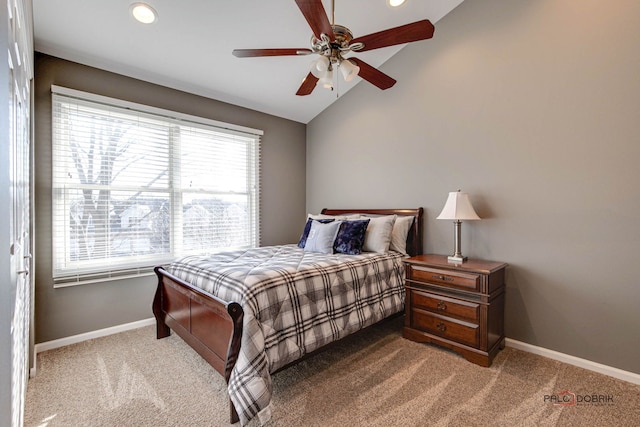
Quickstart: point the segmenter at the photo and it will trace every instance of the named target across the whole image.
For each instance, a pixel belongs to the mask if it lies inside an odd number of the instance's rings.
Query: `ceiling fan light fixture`
[[[340,62],[339,68],[342,75],[345,81],[349,82],[359,74],[360,68],[348,59],[345,59]]]
[[[158,15],[156,11],[148,4],[139,2],[131,4],[130,8],[130,12],[137,21],[145,24],[149,24],[153,23],[157,21]]]
[[[325,57],[322,56],[317,59],[313,60],[310,64],[310,71],[315,77],[320,78],[324,77],[329,69],[329,60]],[[326,66],[323,60],[323,57],[326,61]]]
[[[315,60],[311,62],[310,67],[310,71],[313,76],[317,78],[321,78],[322,77],[324,73],[319,71],[318,70],[316,64],[317,61]]]
[[[332,70],[327,70],[319,79],[317,84],[327,89],[333,89],[333,74]]]
[[[320,55],[316,62],[316,67],[318,71],[323,72],[328,70],[330,63],[329,58],[323,55]]]

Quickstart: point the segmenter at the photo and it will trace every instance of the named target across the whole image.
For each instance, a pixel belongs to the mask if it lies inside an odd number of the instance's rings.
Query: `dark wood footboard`
[[[156,319],[157,339],[169,336],[172,329],[228,381],[239,354],[241,340],[243,313],[242,307],[238,303],[224,301],[219,298],[193,286],[169,273],[161,267],[156,267],[155,272],[158,278],[158,285],[153,303],[153,312]],[[230,402],[231,416],[231,423],[238,422],[238,416],[232,403]]]

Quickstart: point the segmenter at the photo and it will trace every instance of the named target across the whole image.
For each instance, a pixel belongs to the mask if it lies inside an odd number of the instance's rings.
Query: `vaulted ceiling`
[[[294,0],[146,0],[160,15],[154,24],[142,24],[134,20],[130,13],[130,6],[135,0],[33,0],[35,49],[40,52],[125,75],[304,123],[308,122],[357,84],[370,85],[369,90],[381,90],[357,77],[349,83],[339,78],[334,91],[318,88],[309,96],[295,95],[315,56],[302,56],[235,58],[231,50],[242,48],[309,48],[312,32]],[[463,0],[408,0],[401,7],[391,8],[385,0],[335,0],[335,23],[348,27],[357,37],[428,18],[436,27],[434,38],[438,36],[437,22]],[[401,49],[403,45],[350,54],[378,68]],[[323,0],[324,7],[331,21],[332,1]],[[426,40],[415,43],[430,43]]]

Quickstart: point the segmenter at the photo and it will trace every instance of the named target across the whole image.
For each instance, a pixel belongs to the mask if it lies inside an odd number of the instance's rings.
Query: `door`
[[[9,249],[10,263],[10,282],[11,325],[10,330],[11,342],[11,425],[15,427],[22,426],[24,417],[24,405],[29,365],[32,282],[31,276],[30,197],[31,94],[33,58],[31,20],[31,12],[24,0],[6,0],[8,21],[9,113],[9,171],[10,189],[9,236],[11,240]]]

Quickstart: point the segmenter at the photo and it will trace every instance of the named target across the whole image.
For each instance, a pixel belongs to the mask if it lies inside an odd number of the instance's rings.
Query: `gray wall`
[[[37,53],[35,73],[35,173],[36,269],[35,276],[36,296],[35,307],[36,343],[44,342],[152,317],[151,304],[155,287],[155,277],[150,277],[54,289],[51,277],[51,96],[50,88],[52,84],[244,126],[263,130],[261,164],[261,214],[262,245],[270,245],[296,242],[304,220],[305,210],[305,125],[243,108],[159,86]]]
[[[447,255],[453,248],[453,224],[436,219],[449,191],[466,190],[483,221],[463,223],[462,250],[468,256],[509,262],[507,278],[506,333],[510,338],[640,374],[640,283],[636,276],[640,242],[640,166],[640,1],[618,0],[614,2],[562,0],[479,1],[467,0],[437,24],[433,40],[410,44],[381,68],[399,81],[394,88],[383,92],[363,82],[307,125],[307,210],[315,213],[323,207],[426,207],[425,251]]]

